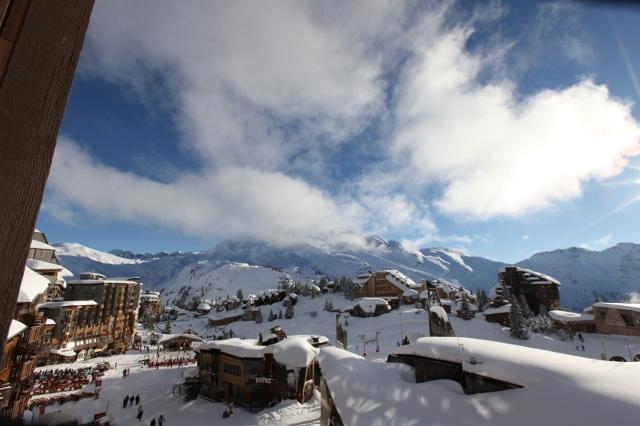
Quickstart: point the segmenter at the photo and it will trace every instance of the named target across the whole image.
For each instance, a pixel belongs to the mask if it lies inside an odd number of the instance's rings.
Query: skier
[[[143,412],[142,405],[139,405],[138,407],[137,418],[140,423],[143,415]]]
[[[155,418],[153,418],[150,423],[150,426],[156,426],[156,422]]]
[[[136,405],[138,405],[140,401],[140,399],[139,395],[136,395],[135,400]]]
[[[123,400],[123,408],[126,408],[129,400],[129,396],[127,395]]]
[[[165,422],[165,418],[163,414],[160,414],[159,418],[158,419],[158,426],[164,426]]]

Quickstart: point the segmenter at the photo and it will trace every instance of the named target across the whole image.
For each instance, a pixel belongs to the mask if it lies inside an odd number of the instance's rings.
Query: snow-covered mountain
[[[378,237],[370,237],[365,247],[336,249],[306,245],[280,247],[264,242],[222,241],[212,252],[170,253],[144,260],[129,252],[125,258],[87,248],[78,244],[66,243],[57,246],[60,250],[58,254],[62,264],[76,274],[91,270],[111,276],[140,276],[147,287],[176,292],[183,286],[210,292],[212,297],[234,294],[241,284],[244,292],[251,292],[253,288],[274,288],[281,275],[285,273],[300,280],[326,274],[329,278],[352,277],[365,270],[396,269],[417,281],[426,278],[439,278],[458,283],[471,290],[478,288],[489,289],[496,283],[498,270],[506,264],[444,248],[432,248],[412,250],[395,241],[388,241]],[[594,291],[608,300],[622,300],[630,292],[640,292],[640,244],[620,244],[600,252],[574,248],[539,253],[517,264],[554,276],[562,282],[561,293],[562,304],[571,308],[581,308],[593,301]]]

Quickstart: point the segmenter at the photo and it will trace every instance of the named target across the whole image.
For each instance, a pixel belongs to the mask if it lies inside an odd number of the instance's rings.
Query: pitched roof
[[[27,267],[25,269],[20,288],[18,299],[18,303],[31,303],[40,295],[46,291],[50,283],[48,279]]]

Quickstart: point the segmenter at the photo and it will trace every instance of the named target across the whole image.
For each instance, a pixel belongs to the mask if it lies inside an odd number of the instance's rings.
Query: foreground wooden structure
[[[58,1],[36,0],[0,0],[0,200],[0,297],[3,302],[0,306],[0,342],[4,344],[14,310],[38,212],[52,160],[56,141],[93,6],[94,0],[70,0]]]

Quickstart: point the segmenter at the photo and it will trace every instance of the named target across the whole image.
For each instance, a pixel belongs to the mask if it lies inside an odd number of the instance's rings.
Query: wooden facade
[[[361,284],[359,293],[360,297],[376,297],[388,299],[396,299],[405,303],[414,303],[418,301],[419,291],[424,290],[425,286],[418,286],[411,282],[405,285],[401,281],[394,277],[394,273],[399,274],[397,271],[383,270],[371,274],[367,280],[362,275],[357,278]],[[401,278],[406,280],[406,277]]]
[[[531,311],[535,314],[540,314],[540,306],[544,306],[547,311],[560,309],[560,298],[559,291],[560,283],[553,278],[541,273],[518,267],[512,266],[508,266],[498,273],[499,287],[505,285],[510,294],[518,297],[523,294]]]
[[[595,326],[598,333],[603,334],[613,334],[629,336],[636,336],[640,337],[640,304],[620,303],[612,303],[598,302],[593,304],[593,312],[595,319]]]

